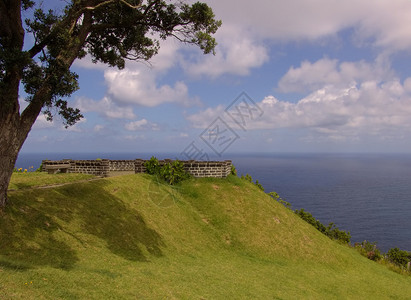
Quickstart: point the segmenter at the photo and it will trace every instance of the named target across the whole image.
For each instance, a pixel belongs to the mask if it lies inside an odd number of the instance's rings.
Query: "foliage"
[[[229,174],[236,176],[237,176],[237,171],[234,165],[231,165],[231,173]]]
[[[5,207],[7,200],[7,187],[19,152],[39,114],[43,112],[50,122],[58,113],[66,127],[73,125],[83,117],[79,109],[70,106],[67,100],[79,88],[78,75],[70,70],[74,60],[84,58],[87,54],[94,63],[100,62],[121,69],[125,67],[125,60],[148,61],[159,52],[160,41],[170,38],[174,38],[181,42],[198,46],[205,54],[214,52],[217,43],[213,36],[221,25],[221,21],[216,19],[212,10],[206,3],[162,0],[80,0],[54,1],[52,7],[58,7],[54,10],[44,10],[43,1],[15,0],[1,2],[0,7],[0,138],[0,165],[7,170],[0,177],[0,208]],[[20,103],[22,93],[26,96],[24,100],[28,103],[20,113]]]
[[[99,179],[85,183],[46,189],[24,190],[10,193],[11,205],[6,208],[0,219],[0,299],[162,299],[166,298],[185,299],[408,299],[411,292],[410,277],[397,274],[354,253],[352,248],[341,246],[312,232],[307,232],[291,211],[277,205],[258,189],[250,189],[249,184],[233,176],[228,179],[206,178],[185,181],[177,191],[180,203],[166,209],[153,204],[146,189],[153,181],[146,173]],[[169,196],[170,188],[162,186],[158,191],[159,200]],[[18,178],[32,178],[40,173],[14,174]],[[75,174],[60,174],[63,178]],[[274,215],[280,223],[273,220]]]
[[[330,223],[327,227],[324,225],[318,220],[313,217],[311,213],[308,212],[303,209],[299,209],[301,210],[295,210],[295,214],[296,214],[305,221],[313,226],[322,233],[329,237],[330,238],[346,244],[350,243],[351,236],[349,232],[347,232],[340,230],[332,223]]]
[[[268,194],[268,195],[278,202],[286,207],[286,208],[291,209],[291,204],[288,202],[282,199],[278,194],[279,193],[274,192],[270,192],[266,194]]]
[[[383,258],[383,257],[380,251],[377,247],[376,242],[372,243],[369,243],[371,242],[365,240],[361,243],[355,243],[354,247],[364,256],[371,260],[376,261],[377,261]]]
[[[170,184],[173,185],[178,183],[186,179],[190,178],[190,175],[184,169],[184,165],[181,161],[176,160],[171,163],[166,163],[165,165],[160,168],[160,177]]]
[[[150,174],[151,175],[158,174],[160,169],[159,163],[157,158],[153,156],[147,161],[145,161],[144,165],[146,169],[146,173]]]
[[[400,249],[396,247],[397,248],[392,248],[387,252],[386,257],[389,261],[397,265],[402,267],[406,267],[407,263],[411,261],[411,253],[408,252],[404,250],[400,250]]]
[[[260,190],[264,191],[264,187],[260,184],[258,180],[256,180],[255,184]]]
[[[200,47],[204,53],[214,53],[216,42],[212,36],[221,25],[221,21],[216,20],[213,11],[207,4],[198,2],[191,5],[181,2],[174,3],[162,0],[150,0],[145,2],[130,0],[118,1],[114,0],[89,2],[72,0],[67,2],[65,9],[44,11],[41,4],[25,0],[23,9],[33,9],[33,17],[25,20],[26,29],[34,38],[34,45],[26,51],[17,51],[6,43],[7,37],[0,37],[1,46],[0,73],[1,78],[10,65],[19,62],[18,66],[21,70],[23,87],[28,96],[26,100],[29,102],[36,101],[43,86],[47,85],[48,92],[47,98],[43,100],[44,112],[49,120],[53,119],[53,107],[55,107],[68,126],[73,125],[82,117],[79,110],[68,106],[67,101],[62,99],[69,96],[78,89],[78,75],[68,70],[75,59],[84,57],[87,53],[91,55],[93,62],[101,62],[121,69],[125,67],[125,60],[148,60],[158,53],[159,47],[159,39],[164,40],[173,37],[184,43],[194,44]],[[5,12],[1,11],[2,17]]]
[[[252,176],[247,173],[244,177],[243,173],[241,176],[241,179],[245,180],[251,183],[253,183],[253,181]],[[259,180],[256,180],[255,184],[260,190],[264,191],[264,187],[257,181]]]
[[[253,181],[252,176],[247,173],[244,177],[243,173],[241,176],[241,179],[243,179],[247,181],[252,183]]]
[[[152,155],[151,159],[145,162],[144,165],[146,168],[146,173],[157,176],[168,183],[174,185],[186,179],[190,178],[190,174],[184,170],[184,165],[181,161],[176,160],[171,163],[166,163],[162,166],[160,166],[158,159]]]

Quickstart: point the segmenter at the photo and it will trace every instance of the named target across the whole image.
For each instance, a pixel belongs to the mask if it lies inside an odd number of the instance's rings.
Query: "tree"
[[[205,54],[215,51],[216,41],[212,36],[221,25],[221,21],[216,20],[212,10],[207,4],[198,2],[190,5],[181,1],[155,0],[65,0],[67,4],[61,12],[50,10],[46,11],[32,0],[0,0],[0,208],[7,204],[7,189],[18,154],[40,112],[45,113],[49,121],[57,113],[61,116],[66,127],[75,124],[82,116],[79,110],[68,105],[66,98],[79,88],[76,74],[69,70],[75,60],[89,54],[94,62],[101,62],[120,69],[124,68],[126,60],[140,60],[147,61],[159,51],[159,40],[173,37],[182,42],[199,46]],[[19,96],[20,88],[24,89],[28,106],[20,113]],[[34,42],[31,46],[24,45],[26,33],[32,34]],[[32,12],[32,16],[23,23],[22,16],[23,10],[28,14]]]

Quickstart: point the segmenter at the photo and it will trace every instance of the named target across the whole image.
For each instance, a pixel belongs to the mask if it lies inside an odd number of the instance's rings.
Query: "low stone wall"
[[[67,159],[58,161],[42,160],[43,170],[45,172],[48,166],[66,164],[70,164],[70,168],[68,169],[68,173],[77,173],[90,174],[98,176],[106,177],[110,171],[134,171],[136,173],[143,173],[147,170],[143,164],[147,161],[142,159],[130,160],[110,160],[106,159],[98,160],[74,160]],[[222,161],[197,161],[192,160],[188,161],[181,161],[184,165],[184,169],[194,177],[211,177],[226,178],[231,172],[232,163],[230,160]],[[159,160],[159,164],[162,165],[174,162],[167,158],[166,160]]]
[[[181,161],[184,165],[184,169],[194,177],[213,177],[224,178],[228,176],[231,172],[232,160],[220,161],[199,161],[191,160],[189,161]],[[146,160],[138,159],[135,162],[135,173],[144,173],[147,169],[143,166]],[[163,165],[166,163],[172,163],[172,160],[159,160],[159,164]]]
[[[109,163],[109,171],[134,171],[135,169],[135,160],[110,160]]]
[[[47,166],[49,165],[54,166],[52,165],[70,164],[70,168],[68,169],[68,173],[78,173],[89,174],[98,176],[107,177],[109,170],[109,165],[110,161],[108,159],[98,160],[72,160],[67,159],[63,160],[57,161],[44,160],[42,161],[43,171],[47,171]]]

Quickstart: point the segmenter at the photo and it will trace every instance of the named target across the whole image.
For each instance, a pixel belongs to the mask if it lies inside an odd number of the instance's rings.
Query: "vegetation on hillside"
[[[411,292],[411,277],[399,275],[380,265],[367,260],[347,246],[334,242],[261,191],[256,185],[234,176],[225,179],[207,178],[185,180],[176,188],[170,185],[156,185],[154,176],[136,174],[103,179],[46,189],[26,189],[10,193],[11,205],[5,209],[0,219],[0,299],[80,299],[133,298],[156,299],[162,298],[181,299],[269,299],[276,298],[289,299],[349,298],[375,299],[387,298],[408,299]],[[168,196],[174,205],[164,207],[157,204]],[[27,173],[28,178],[36,173]]]

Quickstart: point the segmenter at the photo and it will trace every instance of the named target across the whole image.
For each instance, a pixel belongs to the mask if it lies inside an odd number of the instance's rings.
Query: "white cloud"
[[[335,141],[360,140],[368,136],[372,136],[382,140],[401,139],[411,133],[411,93],[397,79],[380,83],[373,81],[366,81],[357,86],[353,85],[348,87],[334,87],[330,85],[314,91],[306,97],[295,103],[277,100],[274,96],[268,96],[257,104],[265,112],[261,117],[247,123],[247,130],[255,130],[266,129],[270,130],[287,128],[291,129],[306,130],[306,138],[325,138]],[[210,116],[222,115],[219,107],[186,117],[194,127],[204,128],[209,125]],[[228,118],[224,118],[234,130],[237,126]],[[405,82],[409,82],[409,78]]]
[[[215,56],[211,55],[204,56],[199,50],[198,55],[189,61],[183,62],[184,69],[188,73],[195,76],[206,75],[215,78],[223,74],[248,75],[251,69],[259,67],[268,61],[268,49],[255,39],[254,39],[249,31],[242,31],[241,28],[225,25],[217,32],[216,37],[218,43]]]
[[[132,119],[136,118],[132,107],[128,106],[124,106],[124,107],[116,105],[109,97],[105,97],[99,101],[94,100],[82,97],[81,97],[76,100],[75,105],[77,107],[83,112],[96,112],[103,116],[108,118],[127,119]]]
[[[37,118],[34,124],[33,125],[32,129],[35,130],[42,129],[46,129],[55,127],[55,122],[53,121],[47,121],[47,117],[43,114],[41,113]]]
[[[94,126],[93,131],[96,132],[100,132],[106,127],[103,125],[98,124]]]
[[[145,119],[141,119],[133,122],[126,123],[124,127],[128,130],[130,131],[147,130],[159,130],[158,124],[149,122]]]
[[[185,83],[178,81],[173,86],[167,85],[157,86],[156,80],[154,74],[147,71],[126,69],[122,70],[109,70],[105,72],[105,77],[108,88],[108,92],[116,102],[128,104],[135,104],[148,107],[153,107],[165,103],[176,103],[186,105],[198,104],[198,100],[190,98],[188,94],[188,88]]]
[[[137,141],[146,140],[146,139],[145,135],[128,135],[124,136],[124,139],[128,141]]]
[[[344,87],[361,82],[371,80],[379,82],[384,80],[388,80],[396,76],[386,61],[381,57],[371,64],[364,61],[354,62],[344,62],[340,63],[335,59],[324,58],[312,63],[305,61],[297,68],[291,67],[285,75],[280,80],[278,84],[279,91],[284,92],[301,92],[312,91],[328,85]]]
[[[411,47],[411,29],[409,25],[409,17],[411,13],[411,2],[407,0],[377,1],[373,0],[366,0],[358,1],[354,0],[338,1],[320,0],[308,1],[304,0],[284,1],[257,0],[253,1],[243,0],[230,1],[206,0],[214,10],[218,18],[222,19],[224,23],[240,27],[247,27],[257,36],[261,39],[270,39],[278,41],[315,40],[335,35],[344,29],[355,28],[356,41],[363,43],[371,40],[374,45],[393,50],[403,50]]]
[[[109,66],[105,64],[100,62],[94,63],[93,64],[91,55],[86,55],[84,58],[80,59],[76,59],[73,64],[74,67],[85,68],[83,69],[100,70],[105,70],[109,68]]]

